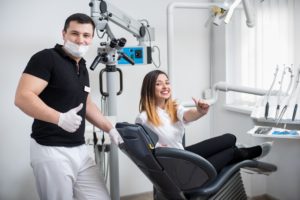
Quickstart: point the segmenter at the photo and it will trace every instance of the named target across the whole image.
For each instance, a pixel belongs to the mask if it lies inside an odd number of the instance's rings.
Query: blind
[[[265,0],[262,2],[253,0],[252,5],[255,12],[255,16],[256,24],[254,28],[247,27],[245,21],[246,21],[243,9],[236,12],[227,28],[227,50],[226,54],[227,64],[227,72],[226,81],[232,84],[253,87],[267,90],[271,85],[276,67],[279,66],[279,70],[283,70],[284,66],[290,66],[295,69],[294,25],[294,0]],[[227,93],[227,103],[230,104],[241,105],[241,104],[253,106],[257,98],[257,97],[253,95],[237,93]]]

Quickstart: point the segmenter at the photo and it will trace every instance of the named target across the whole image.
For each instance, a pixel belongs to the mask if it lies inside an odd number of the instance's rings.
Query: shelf
[[[247,134],[249,134],[255,137],[272,138],[276,138],[293,139],[300,139],[300,131],[298,130],[291,130],[276,128],[272,127],[260,126],[255,126],[255,127],[248,131]],[[284,132],[285,131],[291,132],[292,131],[296,131],[297,135],[287,134],[283,134],[281,135],[273,134],[274,131]],[[263,134],[257,134],[256,132],[258,128],[269,128],[270,130]]]

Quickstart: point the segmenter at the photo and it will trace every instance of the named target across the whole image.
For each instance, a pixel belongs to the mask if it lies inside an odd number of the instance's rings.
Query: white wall
[[[14,94],[20,76],[27,62],[34,53],[45,48],[51,48],[57,43],[62,43],[61,32],[66,17],[75,12],[90,13],[88,4],[89,0],[66,0],[62,1],[58,0],[47,1],[35,0],[19,1],[1,0],[0,13],[1,30],[0,35],[1,41],[0,60],[2,72],[0,78],[2,89],[0,96],[1,119],[0,162],[0,199],[11,200],[21,199],[26,200],[33,200],[38,199],[35,188],[33,175],[29,162],[29,144],[32,119],[24,114],[14,106]],[[203,12],[187,11],[176,11],[178,23],[175,28],[177,34],[175,38],[180,49],[175,50],[176,62],[178,62],[174,70],[180,84],[176,85],[176,92],[181,95],[179,100],[189,100],[191,96],[200,97],[202,89],[208,87],[210,82],[209,71],[210,60],[208,52],[209,46],[209,30],[202,28],[207,15]],[[156,38],[155,45],[159,45],[161,52],[162,70],[167,71],[166,60],[166,11],[167,5],[174,0],[154,0],[150,1],[128,0],[110,0],[113,4],[134,18],[139,19],[143,18],[148,19],[151,25],[155,28]],[[140,87],[144,75],[149,71],[156,68],[152,65],[146,66],[133,66],[122,67],[124,75],[124,92],[118,99],[118,121],[124,121],[133,122],[138,110]],[[152,190],[152,185],[127,157],[120,153],[120,181],[121,195],[134,194]],[[209,116],[202,121],[188,128],[187,144],[190,144],[209,137]],[[98,87],[98,73],[103,66],[99,66],[94,72],[90,72],[93,99],[100,106],[100,97]],[[137,44],[134,37],[116,27],[112,27],[116,32],[116,37],[126,37],[128,46]],[[94,44],[86,57],[88,66],[96,54],[96,50],[99,40],[95,39]],[[183,73],[187,79],[179,79]],[[201,129],[201,135],[197,130]],[[191,31],[187,30],[193,27]]]

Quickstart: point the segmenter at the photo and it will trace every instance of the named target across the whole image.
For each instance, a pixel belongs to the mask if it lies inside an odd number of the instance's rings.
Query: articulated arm
[[[252,9],[248,1],[248,0],[235,0],[229,8],[229,10],[228,10],[225,18],[224,21],[226,24],[229,23],[230,20],[234,11],[236,8],[240,3],[242,1],[244,10],[247,20],[246,22],[248,27],[253,27],[255,24],[253,17]]]
[[[109,3],[103,0],[91,0],[89,4],[91,8],[91,16],[94,22],[97,33],[104,32],[102,36],[97,35],[101,38],[106,34],[110,40],[109,42],[101,42],[99,45],[103,47],[98,48],[98,54],[91,65],[90,69],[94,70],[99,63],[107,64],[105,65],[110,66],[116,66],[119,60],[123,59],[132,65],[135,64],[135,58],[143,59],[143,64],[146,60],[148,65],[150,63],[149,59],[144,59],[148,57],[151,58],[151,55],[145,52],[143,54],[139,52],[136,53],[134,49],[133,51],[132,49],[133,55],[128,55],[121,50],[125,45],[127,39],[123,38],[117,39],[114,35],[109,25],[109,22],[113,22],[113,23],[131,33],[139,42],[138,46],[145,46],[144,43],[146,41],[154,41],[154,33],[153,28],[149,27],[148,20],[136,20],[132,18],[126,14]],[[146,26],[141,22],[146,22]],[[149,51],[148,48],[145,50]]]
[[[134,19],[117,8],[111,4],[103,0],[91,0],[90,4],[89,4],[91,8],[91,16],[93,19],[96,25],[96,30],[98,30],[102,31],[106,30],[110,38],[115,38],[108,25],[108,22],[111,21],[120,27],[128,31],[129,32],[140,41],[143,41],[147,31],[148,26],[147,28],[141,21],[138,21]]]

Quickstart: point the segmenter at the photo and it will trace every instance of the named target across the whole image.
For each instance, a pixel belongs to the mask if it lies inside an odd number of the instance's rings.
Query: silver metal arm
[[[263,89],[254,88],[245,86],[240,86],[234,85],[224,82],[221,81],[214,84],[213,88],[211,90],[211,97],[209,98],[205,98],[206,103],[210,105],[212,105],[216,103],[218,99],[218,93],[219,91],[228,92],[233,91],[231,92],[236,92],[250,94],[262,96],[267,94],[268,91]],[[188,102],[181,103],[185,106],[188,107],[193,107],[195,106],[194,102],[190,101]],[[270,95],[274,95],[278,93],[278,91],[272,91],[271,90]]]
[[[226,17],[225,17],[224,21],[226,24],[230,22],[228,21],[230,21],[235,9],[236,9],[236,8],[240,3],[242,0],[235,0],[231,5],[228,10],[227,13]]]
[[[246,18],[246,23],[248,27],[254,27],[255,23],[254,17],[253,13],[252,8],[248,0],[235,0],[230,6],[228,10],[225,18],[224,21],[226,24],[229,23],[230,20],[233,14],[235,9],[236,9],[242,1],[243,5],[243,6]]]
[[[110,38],[114,37],[112,33],[109,28],[108,23],[110,21],[129,32],[135,37],[136,37],[138,41],[145,41],[148,39],[146,37],[145,39],[146,33],[151,34],[153,34],[153,32],[149,31],[147,26],[140,21],[144,21],[142,20],[136,20],[131,17],[122,11],[106,1],[102,0],[91,0],[90,4],[89,4],[91,8],[91,16],[93,19],[96,26],[96,30],[103,31],[107,31],[107,33]],[[149,40],[152,40],[154,37],[149,36]]]
[[[250,5],[248,0],[242,0],[243,5],[246,18],[246,23],[249,28],[250,26],[250,28],[255,26],[255,21],[253,11],[251,5]]]

